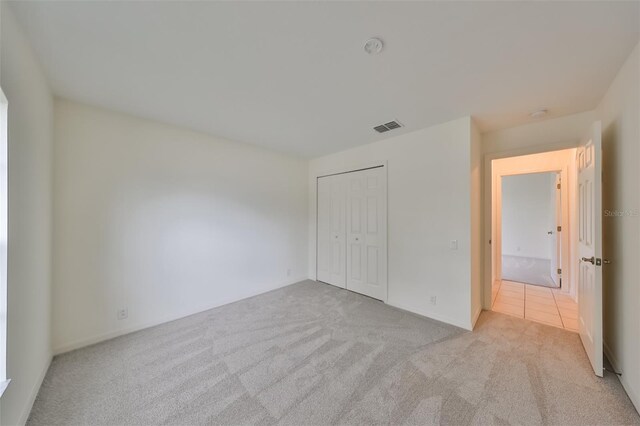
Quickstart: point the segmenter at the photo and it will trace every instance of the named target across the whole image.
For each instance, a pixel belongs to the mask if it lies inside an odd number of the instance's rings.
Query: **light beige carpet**
[[[55,357],[35,403],[28,425],[220,424],[281,424],[304,425],[337,424],[455,424],[540,424],[569,425],[640,424],[638,415],[615,377],[608,374],[603,380],[594,376],[575,333],[491,312],[483,313],[474,332],[465,331],[389,307],[381,302],[324,284],[306,281],[262,295]]]

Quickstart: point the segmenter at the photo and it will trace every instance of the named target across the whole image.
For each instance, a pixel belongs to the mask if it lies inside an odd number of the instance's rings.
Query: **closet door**
[[[345,249],[346,243],[346,196],[344,175],[335,175],[317,179],[318,208],[317,231],[317,280],[340,287],[345,289],[346,279],[345,263],[346,259]]]
[[[387,197],[386,167],[380,167],[362,171],[344,174],[347,180],[347,236],[346,271],[347,275],[346,288],[359,293],[381,300],[386,301],[387,293]]]

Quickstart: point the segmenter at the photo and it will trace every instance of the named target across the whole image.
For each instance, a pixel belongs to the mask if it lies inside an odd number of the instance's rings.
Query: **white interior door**
[[[317,262],[317,280],[325,282],[345,289],[346,279],[345,265],[346,257],[345,249],[346,239],[346,217],[345,204],[346,200],[345,181],[343,174],[318,178],[317,183]]]
[[[344,175],[347,180],[347,246],[346,267],[347,277],[346,288],[353,291],[381,300],[387,300],[387,192],[386,171],[385,166],[371,169],[350,173]]]
[[[558,287],[560,283],[560,276],[558,273],[558,269],[560,268],[561,250],[560,238],[557,232],[557,228],[562,223],[561,210],[561,192],[559,187],[560,183],[560,175],[558,172],[551,188],[552,208],[551,217],[552,215],[550,234],[550,251],[551,255],[550,270],[550,274],[552,279]]]
[[[597,376],[603,376],[602,304],[602,215],[601,162],[602,158],[601,149],[601,122],[594,123],[589,133],[581,143],[577,153],[578,171],[579,222],[578,243],[579,269],[578,279],[579,331],[581,339],[594,371]]]

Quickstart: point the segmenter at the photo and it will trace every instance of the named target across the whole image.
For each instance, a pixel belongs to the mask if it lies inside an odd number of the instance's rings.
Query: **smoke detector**
[[[534,111],[530,113],[530,117],[536,119],[542,118],[548,114],[548,110],[545,108],[541,108],[539,109]]]
[[[377,38],[371,38],[365,42],[364,48],[365,52],[371,55],[379,54],[382,51],[383,47],[383,43],[381,39]]]

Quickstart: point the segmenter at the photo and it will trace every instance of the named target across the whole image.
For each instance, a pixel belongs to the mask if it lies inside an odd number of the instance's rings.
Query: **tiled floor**
[[[571,297],[558,289],[554,289],[508,281],[502,281],[493,286],[493,305],[492,310],[573,331],[578,331],[578,305]]]

